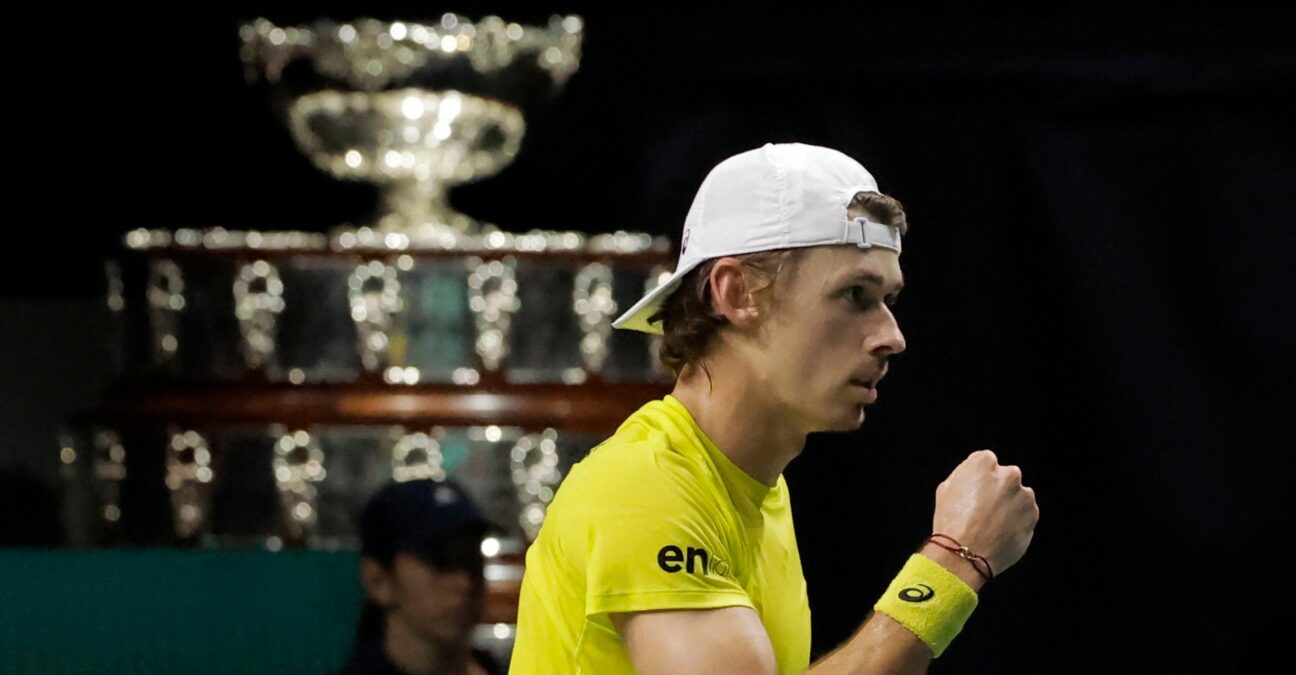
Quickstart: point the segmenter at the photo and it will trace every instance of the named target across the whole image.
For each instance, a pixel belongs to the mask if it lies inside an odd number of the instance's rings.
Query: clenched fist
[[[971,454],[937,487],[932,531],[949,534],[974,553],[986,558],[996,575],[1003,572],[1020,560],[1029,545],[1039,518],[1039,510],[1033,489],[1023,486],[1021,468],[1012,465],[1002,466],[991,450],[980,450]]]

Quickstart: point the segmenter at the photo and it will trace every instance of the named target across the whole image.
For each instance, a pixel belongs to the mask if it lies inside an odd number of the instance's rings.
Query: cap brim
[[[657,310],[669,295],[678,288],[684,276],[699,264],[702,260],[693,260],[678,267],[667,280],[649,292],[627,311],[618,318],[612,324],[614,328],[639,331],[652,334],[661,335],[663,331],[660,322],[649,323],[649,319]]]

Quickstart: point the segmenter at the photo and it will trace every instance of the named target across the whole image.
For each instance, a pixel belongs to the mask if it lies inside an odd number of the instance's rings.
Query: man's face
[[[905,350],[905,341],[890,306],[903,285],[898,252],[878,248],[866,249],[843,245],[808,248],[787,276],[778,280],[778,301],[758,330],[761,357],[756,365],[766,386],[792,416],[791,422],[808,431],[847,431],[857,429],[864,420],[864,407],[877,399],[877,382],[885,373],[888,358]]]
[[[484,605],[484,586],[480,537],[447,542],[447,547],[456,547],[457,554],[449,557],[453,564],[434,565],[422,558],[403,551],[394,557],[391,569],[392,594],[389,611],[426,639],[446,643],[465,644],[470,637],[472,628],[480,622]]]

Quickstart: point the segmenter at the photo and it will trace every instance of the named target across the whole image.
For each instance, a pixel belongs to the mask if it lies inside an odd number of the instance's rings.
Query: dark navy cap
[[[447,560],[447,548],[457,542],[479,548],[481,536],[490,531],[503,531],[498,525],[484,516],[469,494],[457,483],[450,479],[441,480],[422,479],[402,482],[390,482],[368,500],[361,515],[361,553],[389,563],[399,552],[410,552],[434,563]]]

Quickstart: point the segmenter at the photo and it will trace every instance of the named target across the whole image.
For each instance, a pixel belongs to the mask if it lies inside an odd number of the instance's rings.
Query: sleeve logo
[[[664,571],[668,573],[677,573],[681,571],[685,571],[690,574],[699,573],[705,575],[712,571],[720,575],[725,575],[730,567],[722,560],[713,557],[702,547],[682,547],[674,545],[665,545],[657,552],[657,564]]]

